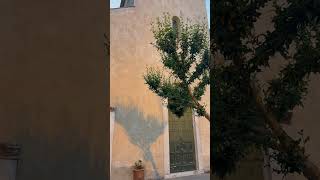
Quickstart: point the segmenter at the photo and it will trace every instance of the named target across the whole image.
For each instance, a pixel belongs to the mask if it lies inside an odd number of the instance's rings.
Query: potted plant
[[[133,180],[144,180],[144,166],[142,160],[139,160],[134,163],[133,174]]]

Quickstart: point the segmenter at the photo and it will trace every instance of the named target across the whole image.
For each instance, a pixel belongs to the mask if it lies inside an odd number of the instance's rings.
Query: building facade
[[[207,23],[207,18],[205,4],[205,0],[133,0],[129,1],[121,1],[121,8],[111,9],[110,18],[110,93],[111,117],[110,115],[112,144],[111,145],[111,179],[132,180],[132,167],[135,161],[141,159],[145,164],[146,179],[158,179],[189,175],[197,173],[202,173],[210,170],[210,132],[210,123],[204,118],[196,116],[192,110],[188,111],[182,118],[185,124],[180,124],[175,121],[175,116],[169,112],[164,101],[160,99],[157,95],[150,91],[144,81],[143,75],[146,71],[146,66],[161,66],[160,56],[156,49],[151,44],[154,40],[150,24],[165,13],[185,19],[189,19],[194,23]],[[203,103],[208,104],[207,109],[209,113],[209,87],[203,99]],[[177,150],[179,146],[191,147],[188,152],[184,154]],[[177,140],[179,129],[189,133],[184,134],[181,141]]]

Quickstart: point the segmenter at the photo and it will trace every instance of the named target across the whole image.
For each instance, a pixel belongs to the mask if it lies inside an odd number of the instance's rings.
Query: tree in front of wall
[[[183,18],[173,17],[166,13],[163,17],[158,18],[152,25],[152,31],[154,35],[155,41],[153,44],[160,54],[163,68],[149,67],[144,77],[144,79],[150,90],[151,90],[163,99],[168,100],[168,109],[180,118],[187,108],[194,108],[199,116],[203,116],[210,122],[210,116],[205,109],[205,104],[201,104],[201,99],[205,92],[206,88],[209,84],[209,61],[209,47],[207,31],[205,23],[201,24],[192,24],[190,21],[184,22]]]
[[[212,172],[222,178],[236,170],[237,164],[249,154],[252,147],[260,148],[267,152],[271,149],[270,158],[280,166],[273,171],[286,175],[290,173],[296,173],[303,174],[308,180],[320,180],[320,169],[312,162],[305,150],[305,144],[310,138],[303,136],[303,130],[298,132],[300,138],[295,139],[289,136],[279,123],[290,120],[293,109],[297,106],[303,106],[303,100],[307,93],[310,75],[320,73],[320,0],[285,0],[280,2],[273,0],[216,0],[211,5],[212,10],[211,35],[211,53],[213,57],[210,70],[211,94],[211,104],[213,116],[213,125],[211,130]],[[287,62],[275,78],[268,82],[267,88],[261,89],[261,81],[257,81],[257,75],[269,67],[270,60],[276,53],[281,55]],[[273,7],[275,14],[272,19],[274,29],[261,34],[256,34],[254,25],[261,15],[261,10],[269,3]]]

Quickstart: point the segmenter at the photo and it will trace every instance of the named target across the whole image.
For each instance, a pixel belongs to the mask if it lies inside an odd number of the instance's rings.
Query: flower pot
[[[144,180],[144,169],[133,169],[133,180]]]

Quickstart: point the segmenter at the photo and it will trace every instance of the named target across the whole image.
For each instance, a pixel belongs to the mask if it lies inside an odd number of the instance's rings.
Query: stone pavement
[[[208,174],[201,174],[199,175],[195,175],[191,176],[181,177],[170,179],[167,180],[210,180],[210,175]]]

